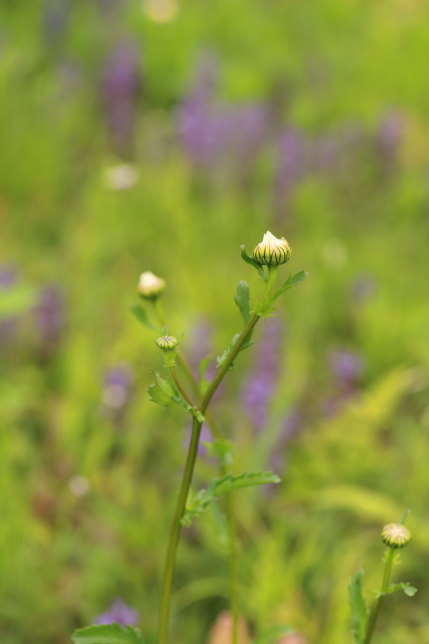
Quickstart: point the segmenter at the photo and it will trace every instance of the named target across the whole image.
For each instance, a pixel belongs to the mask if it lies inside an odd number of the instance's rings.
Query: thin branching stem
[[[364,644],[370,644],[374,631],[384,597],[389,587],[393,564],[394,563],[395,551],[393,548],[388,548],[385,557],[385,564],[383,578],[380,593],[369,615]]]
[[[169,621],[172,584],[177,551],[182,527],[181,520],[185,511],[187,499],[192,480],[197,455],[202,423],[195,417],[192,424],[192,432],[183,475],[169,538],[163,578],[159,621],[158,644],[168,644],[169,638]],[[221,382],[237,356],[251,334],[260,317],[254,312],[241,332],[228,355],[202,397],[199,409],[204,414]]]

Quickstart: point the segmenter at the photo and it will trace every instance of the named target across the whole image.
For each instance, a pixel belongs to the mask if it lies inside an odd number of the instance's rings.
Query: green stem
[[[158,644],[168,644],[169,638],[169,621],[171,592],[176,556],[182,527],[181,520],[184,513],[195,466],[202,423],[194,417],[192,425],[192,433],[175,512],[170,533],[163,578],[159,621]],[[257,314],[253,314],[241,332],[225,361],[208,387],[201,400],[200,411],[204,414],[222,380],[260,318]]]
[[[370,644],[375,627],[380,611],[383,600],[389,586],[395,554],[395,550],[392,548],[388,548],[386,552],[384,572],[380,595],[376,601],[369,617],[364,644]]]
[[[238,567],[238,552],[237,529],[234,510],[234,502],[233,493],[229,492],[226,496],[226,508],[229,530],[230,582],[230,605],[232,620],[232,644],[238,644],[239,609],[239,590]]]

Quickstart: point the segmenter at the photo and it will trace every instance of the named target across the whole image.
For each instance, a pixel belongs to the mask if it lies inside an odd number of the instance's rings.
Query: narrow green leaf
[[[268,278],[263,269],[261,265],[252,257],[248,255],[246,249],[244,245],[240,245],[241,251],[241,256],[244,261],[255,268],[262,279],[266,282]]]
[[[236,476],[228,474],[221,478],[214,481],[214,491],[215,497],[232,490],[268,484],[276,484],[281,481],[280,477],[273,473],[268,471],[263,471],[261,472],[248,473],[246,472]]]
[[[352,632],[355,644],[363,644],[365,635],[368,616],[368,612],[362,592],[362,584],[364,572],[363,570],[358,570],[352,578],[349,585],[349,601],[351,609]]]
[[[95,625],[76,630],[71,637],[74,644],[145,644],[140,631],[129,626],[122,627],[115,623],[105,625]]]
[[[240,281],[237,286],[236,293],[234,296],[234,300],[238,307],[240,311],[243,318],[245,325],[250,318],[250,293],[248,284],[244,281]]]
[[[148,328],[154,331],[154,326],[150,323],[149,317],[145,309],[141,305],[137,304],[133,304],[129,307],[131,312],[139,322]]]
[[[221,478],[213,480],[207,489],[202,489],[194,496],[189,500],[184,514],[181,520],[182,525],[189,526],[193,520],[202,514],[216,498],[225,493],[238,489],[272,483],[279,483],[281,479],[276,475],[271,472],[258,472],[254,473],[243,473],[236,476],[228,474]]]
[[[280,288],[274,291],[271,295],[266,297],[262,303],[256,308],[255,312],[259,315],[266,317],[269,317],[273,312],[273,308],[276,301],[281,295],[291,288],[297,285],[303,281],[309,274],[304,271],[299,271],[299,272],[289,277],[283,284]]]

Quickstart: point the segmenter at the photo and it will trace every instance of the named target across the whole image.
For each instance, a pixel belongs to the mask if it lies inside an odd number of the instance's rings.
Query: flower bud
[[[402,524],[392,523],[385,526],[382,531],[382,537],[383,543],[389,547],[394,549],[398,549],[406,546],[409,542],[411,538],[411,534],[407,527]]]
[[[268,231],[264,235],[263,240],[256,247],[254,251],[254,257],[259,264],[269,266],[275,266],[286,263],[289,259],[291,254],[291,247],[285,238],[277,238]]]
[[[173,351],[177,345],[177,339],[173,336],[169,336],[165,335],[167,336],[162,336],[157,339],[156,342],[157,346],[162,350],[167,352],[169,351]]]
[[[138,288],[137,287],[138,292],[144,299],[153,300],[157,299],[164,289],[166,284],[164,279],[157,276],[151,272],[148,271],[141,274],[139,279]]]

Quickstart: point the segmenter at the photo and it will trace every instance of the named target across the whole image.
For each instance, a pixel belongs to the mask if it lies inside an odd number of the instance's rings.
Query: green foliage
[[[429,553],[427,462],[429,356],[427,283],[429,94],[427,90],[427,32],[429,5],[424,2],[343,2],[336,0],[264,3],[253,0],[221,0],[211,4],[209,21],[206,3],[167,2],[176,12],[169,22],[158,22],[151,11],[160,2],[12,2],[1,2],[0,116],[3,127],[0,152],[0,273],[6,263],[17,269],[16,283],[8,287],[0,278],[0,631],[6,644],[68,642],[76,620],[86,624],[118,595],[125,594],[140,611],[146,640],[152,642],[157,620],[160,572],[178,474],[183,464],[183,437],[176,414],[160,414],[145,394],[156,359],[153,335],[143,332],[126,311],[141,271],[153,270],[168,281],[162,302],[169,326],[184,331],[183,355],[199,359],[195,330],[208,322],[214,333],[203,335],[203,352],[213,351],[237,330],[237,313],[230,297],[239,279],[246,278],[255,302],[265,287],[266,269],[241,263],[239,245],[244,242],[251,251],[267,228],[292,242],[291,273],[305,266],[312,276],[303,289],[287,291],[287,309],[278,312],[288,331],[278,346],[278,376],[271,389],[265,427],[256,433],[246,410],[239,409],[244,383],[254,376],[258,352],[249,352],[227,379],[214,418],[233,444],[236,471],[264,469],[274,457],[278,473],[287,480],[268,501],[255,494],[240,494],[236,517],[246,542],[240,553],[241,610],[256,633],[279,621],[295,625],[305,640],[322,644],[343,644],[350,640],[346,585],[358,557],[365,561],[368,588],[379,588],[379,526],[412,505],[414,547],[407,550],[407,578],[420,589],[412,602],[399,601],[378,635],[380,643],[429,642],[426,593],[429,571],[422,563]],[[175,622],[175,644],[204,643],[218,605],[228,602],[227,568],[213,513],[209,511],[180,551],[178,589],[189,588],[190,603]],[[238,125],[221,156],[196,164],[176,126],[192,90],[201,88],[208,67],[212,76],[206,114],[210,122],[231,113]],[[122,41],[135,48],[140,91],[125,104],[137,115],[129,148],[117,150],[107,111],[105,80]],[[64,294],[63,326],[57,339],[41,342],[37,309],[39,294],[49,284],[56,284]],[[238,110],[249,105],[268,110],[270,125],[260,153],[253,146],[254,129],[241,147]],[[331,370],[331,355],[338,350],[356,355],[363,368],[348,386]],[[134,382],[127,396],[106,383],[109,370],[119,365],[128,369]],[[105,175],[129,163],[138,179],[131,188],[115,189]],[[201,459],[196,474],[198,482],[216,476],[217,461]],[[296,134],[296,159],[283,153],[284,135]],[[263,320],[255,335],[255,345],[264,351]],[[279,267],[279,281],[287,278],[289,267]],[[292,172],[282,174],[288,158]],[[76,495],[76,479],[85,485]]]
[[[266,282],[268,278],[262,267],[254,258],[254,257],[248,255],[246,249],[244,245],[240,245],[241,251],[241,256],[244,261],[248,264],[254,267],[257,271],[260,277]]]
[[[272,484],[279,483],[281,479],[276,475],[271,472],[256,472],[250,473],[246,472],[239,475],[228,474],[221,478],[213,480],[207,489],[202,489],[188,502],[186,511],[181,521],[184,526],[189,526],[195,518],[199,517],[210,505],[216,499],[221,495],[230,492],[234,490],[267,484]]]
[[[364,570],[358,570],[351,580],[348,588],[349,594],[349,600],[351,611],[352,632],[355,644],[363,644],[365,635],[368,618],[368,612],[362,592],[362,583],[364,574]]]
[[[245,325],[250,320],[250,295],[248,283],[244,281],[240,281],[237,286],[236,294],[234,296],[234,300],[238,307],[242,316]]]
[[[78,630],[73,633],[72,638],[73,644],[145,644],[142,636],[138,630],[129,626],[122,627],[117,624],[113,623],[106,625],[95,625],[86,627]]]
[[[209,452],[218,458],[221,464],[228,466],[232,464],[233,460],[233,447],[231,442],[226,440],[215,440],[211,443],[204,443]]]
[[[150,321],[148,314],[145,308],[139,304],[132,304],[129,308],[132,313],[137,320],[142,324],[149,329],[154,330],[154,327]]]
[[[172,401],[188,411],[200,422],[204,422],[204,417],[199,410],[188,403],[183,397],[175,385],[173,381],[169,381],[161,377],[158,372],[153,372],[157,381],[148,387],[148,393],[151,401],[166,408]]]
[[[404,592],[405,596],[412,597],[417,593],[417,589],[407,582],[399,582],[401,583],[390,584],[387,589],[384,593],[378,592],[375,596],[379,597],[390,594],[400,591]]]
[[[286,279],[282,286],[270,294],[267,294],[263,300],[258,305],[255,310],[257,314],[268,318],[273,312],[273,308],[276,300],[288,290],[293,287],[301,283],[309,274],[302,270]]]
[[[23,286],[15,287],[5,290],[0,289],[0,319],[19,315],[28,311],[34,304],[36,300],[36,293],[34,288]]]

